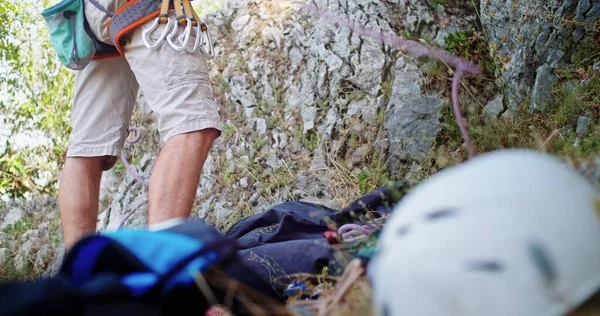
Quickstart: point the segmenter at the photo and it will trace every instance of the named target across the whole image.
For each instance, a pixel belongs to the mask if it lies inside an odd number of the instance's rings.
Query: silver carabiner
[[[209,33],[208,28],[204,23],[199,24],[199,28],[202,26],[206,27],[206,31],[202,31],[202,43],[200,48],[203,54],[209,59],[215,58],[214,57],[214,49],[213,47],[211,38]],[[207,45],[208,47],[207,49],[206,47]],[[208,52],[207,51],[208,48]]]
[[[190,48],[186,46],[186,51],[193,54],[199,50],[199,45],[201,38],[202,34],[201,33],[200,25],[201,24],[197,23],[196,30],[196,34],[193,47],[191,48]]]
[[[190,18],[186,18],[186,19],[187,24],[184,33],[180,34],[178,37],[179,42],[186,51],[188,51],[188,47],[189,39],[190,38],[193,26],[191,25],[193,24],[191,19]]]
[[[154,22],[150,27],[143,30],[142,33],[142,39],[144,43],[145,46],[150,49],[155,49],[165,38],[170,27],[172,23],[172,20],[168,19],[166,27],[164,29],[159,37],[154,44],[151,44],[149,40],[149,35],[158,27],[159,21],[159,17],[157,17],[154,21]]]
[[[191,29],[191,23],[190,19],[186,18],[186,23],[187,23],[183,33],[178,36],[178,40],[183,45],[179,46],[178,46],[174,43],[172,39],[175,35],[176,32],[177,34],[178,27],[178,23],[175,23],[175,27],[174,27],[172,32],[167,36],[167,40],[172,48],[178,51],[182,51],[186,49]],[[184,38],[182,41],[182,37]]]

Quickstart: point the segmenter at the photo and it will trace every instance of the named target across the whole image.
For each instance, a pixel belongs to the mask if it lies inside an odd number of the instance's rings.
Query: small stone
[[[315,170],[319,170],[326,169],[327,167],[325,160],[325,153],[322,147],[323,146],[319,146],[314,154],[313,159],[311,163],[311,169]]]
[[[292,64],[292,68],[295,69],[296,69],[298,65],[302,62],[303,58],[302,52],[297,47],[293,47],[290,51],[289,53],[289,57]]]
[[[15,269],[19,271],[23,271],[27,268],[28,264],[28,260],[25,254],[19,252],[15,257],[13,262]]]
[[[304,197],[298,200],[301,202],[311,203],[321,205],[331,209],[340,209],[340,205],[333,199],[325,198],[319,198],[313,197],[307,196],[309,197]]]
[[[5,264],[9,259],[9,250],[6,248],[0,248],[0,264]]]
[[[586,33],[584,28],[580,27],[578,27],[572,32],[573,40],[577,43],[582,40],[585,36]]]
[[[50,250],[50,246],[49,248],[48,244],[44,244],[37,253],[35,262],[35,266],[38,267],[43,267],[45,263],[48,258]]]
[[[41,240],[37,238],[32,238],[25,241],[20,247],[15,257],[14,264],[16,269],[21,271],[27,268],[29,264],[31,258],[30,257],[33,253],[41,244]]]
[[[254,214],[258,214],[262,213],[267,209],[269,204],[267,200],[262,196],[259,196],[256,202],[256,204],[253,208],[253,210]]]
[[[53,257],[45,271],[44,274],[45,277],[51,277],[57,274],[59,271],[63,261],[65,253],[65,249],[64,244],[61,244],[54,252],[54,253]]]
[[[515,112],[509,109],[507,109],[501,116],[502,119],[507,120],[511,120],[515,118]]]
[[[288,143],[288,138],[287,134],[283,133],[279,133],[279,148],[282,149],[286,147]]]
[[[549,65],[545,64],[537,69],[537,74],[531,97],[531,110],[544,111],[549,104],[552,100],[552,90],[554,85],[557,81],[557,79]]]
[[[238,31],[242,30],[242,28],[249,23],[250,19],[250,15],[249,14],[245,14],[236,18],[231,24],[232,29],[236,31]]]
[[[26,241],[27,240],[38,238],[39,238],[40,234],[40,231],[37,229],[31,229],[33,230],[29,230],[22,234],[21,239],[22,240]]]
[[[314,122],[316,115],[317,111],[317,107],[303,107],[301,112],[303,123],[303,129],[304,133],[314,128]]]
[[[296,183],[296,188],[304,192],[304,196],[322,197],[327,189],[327,178],[317,176],[315,173],[304,175],[298,175]]]
[[[355,166],[361,162],[363,158],[365,153],[365,149],[363,145],[355,150],[347,161],[347,166],[349,169]]]
[[[409,170],[406,174],[406,181],[411,184],[416,185],[417,185],[422,177],[422,167],[420,164],[416,163],[413,162]]]
[[[334,127],[337,122],[338,118],[338,116],[335,109],[331,108],[330,108],[325,118],[325,123],[319,127],[319,133],[323,140],[329,140],[332,133]]]
[[[240,179],[239,183],[241,188],[245,188],[244,189],[248,188],[248,177],[242,177],[244,178]]]
[[[359,123],[356,123],[352,125],[351,129],[353,134],[358,136],[361,135],[364,129],[364,127],[363,125]]]
[[[21,220],[24,216],[24,211],[21,209],[17,208],[13,208],[9,210],[9,211],[2,222],[1,226],[0,224],[0,229],[3,229],[10,225],[11,225]]]
[[[256,130],[260,136],[265,134],[267,130],[267,126],[266,121],[264,118],[256,118],[255,121]]]
[[[231,202],[219,201],[215,203],[214,213],[215,217],[217,223],[223,222],[230,215],[234,212],[230,207],[231,207]]]
[[[362,108],[364,108],[366,106],[367,102],[365,99],[360,99],[358,100],[353,100],[349,103],[347,113],[347,115],[352,116],[353,116],[360,112]]]
[[[372,104],[367,104],[361,109],[362,115],[362,119],[365,123],[370,124],[374,123],[375,120],[377,116],[377,109],[376,105]]]
[[[503,103],[503,97],[501,94],[492,99],[489,103],[488,102],[484,108],[484,113],[492,117],[496,117],[501,113],[504,108]]]
[[[256,201],[257,201],[259,196],[260,196],[260,193],[258,192],[254,192],[250,197],[248,201],[254,205],[255,205]]]
[[[331,71],[335,70],[339,68],[343,65],[343,61],[341,58],[334,54],[330,54],[326,59],[325,62],[328,66],[330,71]]]
[[[558,63],[559,63],[564,54],[565,53],[561,50],[557,49],[555,50],[553,50],[548,54],[547,61],[550,65],[553,69],[554,68],[558,67]]]
[[[273,151],[267,158],[266,161],[267,166],[271,167],[273,169],[277,169],[281,167],[281,164],[277,156]]]
[[[257,105],[257,100],[255,95],[249,90],[249,84],[247,80],[247,74],[242,76],[235,76],[231,78],[229,82],[230,92],[230,97],[232,101],[240,104],[246,108],[252,108]]]
[[[599,61],[593,65],[593,68],[595,72],[599,72],[600,74],[600,61]]]
[[[576,131],[577,135],[581,137],[582,136],[588,131],[590,123],[591,123],[591,118],[584,116],[580,116],[577,121]]]
[[[263,90],[262,97],[263,99],[268,105],[273,106],[276,104],[276,99],[275,99],[273,94],[273,90],[270,84],[268,83],[266,83]]]

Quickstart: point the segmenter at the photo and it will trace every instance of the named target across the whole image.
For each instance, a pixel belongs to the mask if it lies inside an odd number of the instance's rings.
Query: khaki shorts
[[[210,86],[205,57],[200,51],[192,54],[185,51],[175,51],[165,40],[156,50],[150,50],[143,44],[141,33],[153,20],[132,32],[131,41],[124,46],[125,57],[121,56],[93,61],[76,74],[74,103],[72,111],[72,126],[67,157],[91,157],[106,156],[104,169],[108,170],[114,165],[117,156],[124,145],[132,113],[136,103],[138,89],[142,90],[150,108],[158,116],[158,129],[163,142],[178,134],[207,129],[221,130],[219,106],[215,100]],[[104,14],[86,1],[86,17],[92,29],[101,41],[109,42],[106,32],[98,33],[106,28],[107,19]],[[110,0],[102,0],[101,3],[111,10],[115,10],[117,6]],[[164,25],[160,25],[151,35],[151,39],[155,41],[160,34]],[[194,37],[190,36],[189,46],[193,45]]]

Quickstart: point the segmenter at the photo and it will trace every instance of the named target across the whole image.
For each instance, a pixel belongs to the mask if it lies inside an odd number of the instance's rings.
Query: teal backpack
[[[81,70],[91,61],[96,52],[96,43],[86,30],[86,23],[84,11],[84,0],[62,0],[62,1],[44,10],[41,14],[47,24],[51,43],[58,57],[63,65],[74,70]]]

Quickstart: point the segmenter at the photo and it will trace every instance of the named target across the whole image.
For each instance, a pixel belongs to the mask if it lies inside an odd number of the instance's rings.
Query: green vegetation
[[[600,115],[600,77],[594,76],[592,66],[600,60],[600,34],[591,32],[579,43],[575,43],[572,37],[565,39],[562,48],[568,55],[573,66],[563,69],[555,69],[558,79],[554,87],[551,105],[543,112],[531,113],[528,100],[515,111],[507,110],[500,118],[487,116],[483,110],[485,101],[503,92],[497,87],[496,77],[500,63],[492,52],[493,43],[490,43],[479,25],[475,24],[469,29],[459,31],[449,34],[445,41],[448,51],[479,64],[483,71],[483,76],[463,79],[461,99],[463,114],[466,118],[469,132],[478,153],[505,148],[529,148],[548,152],[575,160],[587,159],[598,154],[600,147],[600,130],[597,126]],[[430,154],[422,178],[440,169],[458,163],[468,157],[451,107],[445,107],[442,112],[442,130],[437,137]],[[449,78],[451,74],[446,65],[434,61],[428,63],[425,68],[429,79],[428,89],[436,90],[450,97]],[[578,135],[576,131],[579,117],[586,117],[590,123],[586,131]],[[573,26],[570,26],[566,34],[572,34]],[[473,3],[473,7],[476,11],[478,7]]]
[[[563,79],[557,83],[553,95],[553,101],[549,108],[542,113],[531,113],[527,104],[523,105],[508,119],[490,117],[484,114],[481,107],[471,99],[466,100],[464,112],[468,121],[469,131],[478,152],[481,153],[504,148],[529,148],[548,152],[576,160],[592,158],[600,152],[600,129],[597,125],[600,114],[600,77],[595,77],[587,80],[585,84],[571,88]],[[466,158],[466,152],[462,147],[462,141],[451,107],[443,108],[442,116],[443,128],[437,138],[431,156],[430,172],[434,172],[440,168],[456,163]],[[576,135],[577,121],[580,116],[588,117],[591,121],[590,126],[586,132],[581,135]],[[460,148],[458,156],[456,150]]]
[[[27,231],[33,228],[33,226],[31,222],[24,219],[22,219],[10,225],[9,225],[2,230],[2,232],[7,234],[13,237],[13,238],[17,238]]]
[[[3,257],[5,261],[0,263],[0,282],[6,280],[31,280],[40,276],[48,263],[52,258],[55,250],[60,244],[62,240],[59,217],[43,212],[30,212],[16,222],[3,228],[1,232],[2,236],[2,244],[0,248],[4,252]],[[19,258],[33,260],[19,263],[15,259],[19,254],[22,244],[36,240],[31,246],[30,253],[25,254],[25,258],[21,257]],[[44,244],[47,248],[45,254],[39,254],[38,252]]]
[[[600,32],[594,32],[596,33],[588,32],[587,36],[579,42],[575,42],[572,36],[574,26],[570,25],[566,33],[570,35],[564,41],[561,48],[569,54],[571,63],[580,70],[592,72],[592,66],[596,63],[600,61]]]
[[[493,76],[497,68],[496,63],[491,57],[489,44],[484,37],[483,31],[478,30],[474,27],[472,27],[467,30],[462,30],[451,33],[446,37],[445,42],[448,51],[452,52],[454,54],[462,57],[479,65],[483,71],[483,75],[487,77]]]
[[[298,133],[296,135],[300,142],[305,148],[311,152],[315,152],[318,146],[319,142],[319,136],[314,130],[310,130],[305,133],[304,134],[301,128],[300,128]]]
[[[56,192],[57,170],[62,163],[66,147],[66,142],[70,128],[68,123],[72,96],[73,73],[61,65],[55,55],[48,38],[45,23],[39,14],[44,7],[50,5],[50,1],[35,2],[30,0],[19,2],[10,0],[0,3],[0,62],[3,66],[0,70],[0,86],[3,92],[0,101],[0,133],[4,142],[0,145],[0,197],[11,198]]]

